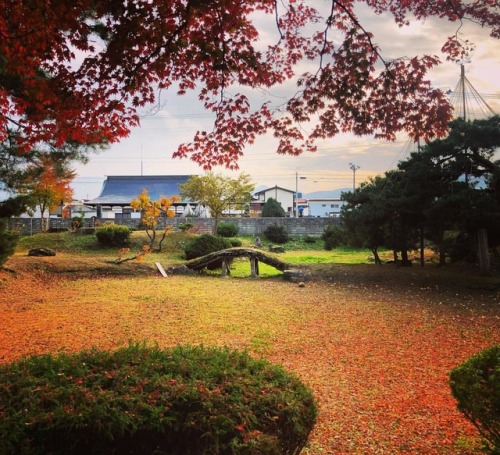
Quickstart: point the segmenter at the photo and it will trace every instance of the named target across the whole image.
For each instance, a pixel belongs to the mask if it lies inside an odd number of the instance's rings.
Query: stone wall
[[[272,224],[277,224],[285,226],[287,233],[292,236],[303,236],[308,235],[318,237],[322,234],[326,226],[338,223],[338,219],[332,218],[224,218],[219,221],[236,224],[241,235],[262,235],[266,228]],[[27,235],[31,235],[40,232],[40,219],[34,218],[11,218],[9,221],[9,229]],[[197,228],[199,233],[211,233],[214,225],[214,219],[208,218],[170,218],[165,221],[176,230],[180,224],[188,222]],[[71,226],[71,219],[50,218],[50,231],[62,231],[69,230]],[[140,229],[140,220],[134,219],[120,219],[113,221],[117,224],[126,225],[135,230]],[[92,227],[94,222],[92,219],[84,219],[85,227]],[[159,229],[163,229],[164,225],[160,224]]]

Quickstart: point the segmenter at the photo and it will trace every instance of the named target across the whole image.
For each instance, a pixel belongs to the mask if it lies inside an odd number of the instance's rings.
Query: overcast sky
[[[298,190],[305,193],[349,187],[353,185],[353,174],[350,163],[360,168],[356,170],[356,186],[370,176],[374,176],[396,167],[397,163],[417,148],[402,134],[395,143],[344,134],[318,144],[318,151],[297,157],[280,156],[275,153],[276,143],[272,137],[262,137],[246,149],[244,158],[239,161],[240,170],[231,172],[219,167],[213,170],[233,177],[242,172],[250,174],[256,187],[270,187],[276,185],[295,190],[297,175],[301,177]],[[74,166],[77,174],[73,185],[76,199],[91,199],[98,196],[105,177],[112,175],[159,175],[202,174],[203,170],[187,159],[172,159],[172,154],[179,144],[190,141],[197,130],[211,129],[211,117],[193,95],[178,97],[174,92],[161,94],[162,109],[157,114],[143,116],[140,127],[133,130],[128,138],[100,153],[92,156],[88,165],[78,164]],[[425,22],[414,22],[404,29],[399,29],[389,17],[360,12],[362,24],[375,33],[375,42],[380,46],[382,55],[387,59],[424,54],[439,55],[444,63],[430,74],[433,85],[446,91],[455,89],[460,77],[460,68],[458,64],[445,62],[440,49],[446,38],[455,33],[457,25],[433,19]],[[470,62],[465,65],[466,77],[496,113],[500,113],[500,41],[490,38],[487,32],[472,24],[465,24],[461,30],[461,37],[471,40],[476,46]],[[258,101],[270,99],[277,104],[283,102],[289,89],[292,94],[293,86],[279,88],[268,93],[256,91],[251,95]],[[263,25],[263,40],[272,38]],[[476,103],[471,99],[471,108],[480,116]]]

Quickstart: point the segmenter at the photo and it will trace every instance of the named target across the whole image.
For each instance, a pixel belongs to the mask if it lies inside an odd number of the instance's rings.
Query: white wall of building
[[[308,199],[309,207],[309,216],[318,217],[325,217],[336,218],[340,216],[341,208],[346,203],[339,198],[314,198],[312,199]]]

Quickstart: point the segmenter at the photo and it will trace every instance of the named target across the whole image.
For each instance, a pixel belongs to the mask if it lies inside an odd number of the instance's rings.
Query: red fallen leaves
[[[471,445],[470,449],[461,449],[460,453],[473,453],[475,432],[456,409],[449,390],[447,375],[451,368],[469,356],[500,339],[498,305],[494,316],[483,326],[480,315],[466,315],[459,311],[435,307],[433,295],[403,295],[404,300],[388,305],[382,294],[373,301],[373,292],[362,294],[367,299],[365,312],[360,312],[358,305],[341,302],[342,318],[324,322],[331,313],[327,309],[332,303],[323,305],[324,314],[309,326],[297,329],[298,339],[305,338],[294,350],[304,366],[299,373],[309,378],[320,400],[320,422],[313,433],[331,453],[372,453],[376,452],[457,453],[460,439],[468,440]],[[292,368],[300,361],[285,357],[285,366]],[[322,340],[316,349],[311,352],[312,338],[317,337]],[[321,364],[321,376],[311,371]],[[422,306],[422,299],[430,298],[432,303]]]
[[[0,308],[0,358],[3,363],[26,354],[78,350],[92,346],[110,348],[126,344],[129,339],[155,341],[164,346],[186,343],[248,348],[298,374],[314,391],[319,403],[319,419],[311,437],[307,454],[421,453],[432,454],[481,453],[477,432],[457,410],[448,385],[448,372],[475,352],[500,341],[500,311],[496,294],[453,293],[397,283],[381,286],[358,284],[347,285],[309,282],[304,288],[275,280],[224,280],[223,288],[218,278],[186,277],[171,277],[166,281],[153,278],[54,280],[48,275],[41,281],[28,275],[1,281]]]

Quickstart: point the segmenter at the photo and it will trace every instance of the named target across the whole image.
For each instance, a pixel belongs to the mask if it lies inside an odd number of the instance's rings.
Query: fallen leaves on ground
[[[304,288],[278,279],[225,279],[214,277],[87,277],[72,279],[46,272],[41,268],[36,275],[26,271],[16,274],[2,273],[0,279],[0,362],[8,362],[26,355],[78,351],[85,348],[115,348],[133,341],[147,340],[165,347],[179,343],[213,345],[244,349],[277,363],[294,372],[313,389],[319,402],[320,416],[305,454],[420,453],[480,453],[480,441],[476,431],[457,410],[448,385],[448,372],[474,353],[500,341],[499,295],[494,292],[457,292],[437,290],[434,286],[364,283],[361,279],[342,282],[308,282]]]

